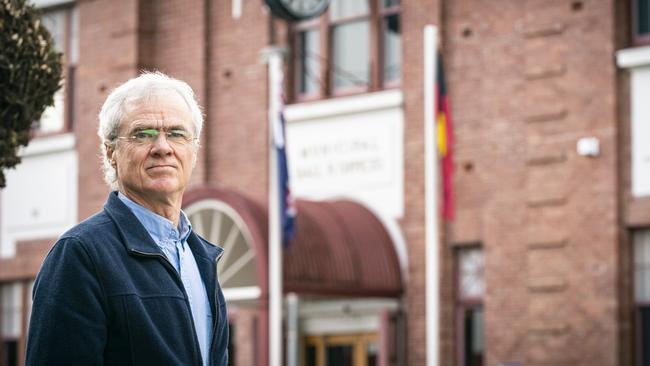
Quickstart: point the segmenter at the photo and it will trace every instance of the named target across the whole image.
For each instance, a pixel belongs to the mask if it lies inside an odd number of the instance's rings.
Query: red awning
[[[361,204],[345,200],[329,201],[313,201],[297,200],[297,235],[284,253],[284,292],[293,292],[303,295],[383,297],[398,297],[402,292],[402,282],[399,261],[391,238],[381,221],[369,210]],[[200,189],[186,193],[184,200],[184,206],[206,199],[216,199],[232,207],[241,217],[247,226],[251,236],[252,245],[255,249],[258,281],[263,297],[268,293],[267,253],[268,217],[265,208],[255,201],[237,192],[230,190]]]

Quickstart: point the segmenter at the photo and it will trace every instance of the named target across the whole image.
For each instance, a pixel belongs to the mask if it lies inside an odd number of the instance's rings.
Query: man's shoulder
[[[110,218],[102,211],[88,218],[70,229],[60,236],[49,252],[44,264],[45,268],[50,262],[54,263],[62,260],[62,258],[73,261],[78,260],[83,257],[94,258],[106,258],[116,251],[117,245],[111,245],[118,236],[115,226]]]
[[[115,231],[115,226],[111,218],[102,210],[66,231],[59,239],[59,241],[68,241],[91,242],[106,236],[108,234]]]

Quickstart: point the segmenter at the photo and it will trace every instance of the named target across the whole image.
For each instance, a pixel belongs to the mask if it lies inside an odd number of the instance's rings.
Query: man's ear
[[[109,161],[112,166],[115,166],[115,161],[113,160],[114,146],[106,143],[104,144],[106,151],[106,155]]]

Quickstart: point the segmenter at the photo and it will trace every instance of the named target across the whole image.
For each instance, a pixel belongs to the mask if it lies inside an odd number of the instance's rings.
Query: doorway
[[[304,338],[304,352],[305,366],[376,366],[378,363],[378,337],[376,333],[362,333],[358,334],[308,336]]]

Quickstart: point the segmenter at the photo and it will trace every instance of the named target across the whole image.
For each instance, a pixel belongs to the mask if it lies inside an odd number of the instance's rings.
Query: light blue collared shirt
[[[212,317],[206,289],[192,252],[187,243],[187,239],[191,233],[192,227],[184,212],[181,210],[178,228],[174,227],[173,222],[151,211],[136,203],[121,193],[118,193],[118,197],[135,215],[176,270],[183,283],[189,302],[194,323],[195,332],[198,340],[203,361],[203,365],[208,365],[212,326]]]

